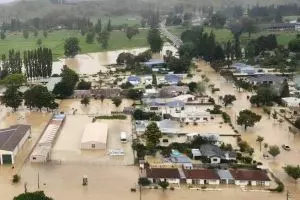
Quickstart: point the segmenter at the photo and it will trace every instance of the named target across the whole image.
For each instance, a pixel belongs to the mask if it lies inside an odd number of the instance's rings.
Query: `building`
[[[129,83],[135,86],[140,84],[141,82],[141,78],[137,76],[129,76],[127,80]]]
[[[229,170],[219,169],[217,169],[217,173],[220,179],[220,184],[233,184],[235,183],[234,179],[231,174]]]
[[[99,89],[92,89],[91,92],[92,90],[92,95],[97,98],[102,98],[100,97],[109,98],[119,97],[121,94],[121,89],[117,88],[103,88]]]
[[[282,98],[282,102],[285,106],[290,107],[300,107],[300,99],[295,97],[284,97],[286,98]]]
[[[106,149],[107,139],[108,128],[107,124],[103,123],[96,122],[94,123],[87,124],[84,130],[84,132],[81,139],[81,149]]]
[[[152,59],[148,61],[143,63],[145,66],[152,68],[160,68],[164,67],[165,63],[165,61],[163,60],[158,60]]]
[[[156,122],[158,127],[162,133],[169,134],[167,135],[172,135],[180,133],[180,125],[177,121],[169,120],[165,119],[167,120],[161,120],[163,121]],[[144,133],[147,127],[151,122],[147,121],[136,121],[135,127],[138,134],[140,135]]]
[[[153,183],[158,183],[161,181],[165,181],[171,184],[179,184],[181,179],[180,172],[179,174],[179,169],[175,168],[148,168],[150,169],[146,169],[146,177]]]
[[[186,178],[186,183],[189,184],[198,184],[219,185],[220,183],[220,179],[218,175],[215,170],[209,169],[195,169],[187,170],[188,169],[184,170],[184,174]]]
[[[222,162],[222,160],[231,161],[237,160],[236,159],[236,153],[233,151],[225,151],[221,150],[218,146],[210,144],[204,144],[200,146],[201,157],[206,158],[210,160],[210,163],[214,164],[218,164]]]
[[[180,95],[187,94],[189,91],[189,87],[185,86],[165,86],[164,88],[163,86],[159,92],[159,96],[162,98],[168,98],[175,97]]]
[[[236,63],[231,66],[236,70],[237,73],[251,75],[255,74],[256,70],[255,71],[254,67],[247,65],[243,63]]]
[[[17,124],[19,125],[14,125],[8,128],[0,130],[0,165],[5,164],[14,164],[15,162],[15,157],[20,150],[23,146],[26,141],[29,137],[31,133],[31,126],[29,125]]]
[[[285,79],[286,78],[274,75],[268,74],[263,74],[265,75],[261,75],[255,76],[247,77],[247,81],[253,85],[259,85],[264,84],[275,85],[275,84],[277,85],[282,84]]]
[[[172,149],[171,153],[169,158],[165,159],[169,162],[173,162],[171,163],[176,164],[186,169],[192,169],[193,167],[191,160],[189,157],[183,154],[176,150],[174,150]]]
[[[230,172],[235,181],[235,185],[243,185],[260,186],[270,186],[270,179],[267,174],[267,173],[261,170],[246,170],[238,169],[236,170],[230,170]]]
[[[60,82],[62,78],[63,77],[50,77],[48,78],[44,78],[39,80],[39,82],[43,84],[47,87],[48,91],[53,91],[54,88],[56,84]]]
[[[267,26],[267,30],[270,31],[295,31],[296,29],[296,25],[298,24],[292,23],[272,23],[274,24],[270,24]]]
[[[54,144],[60,130],[61,129],[66,116],[63,114],[57,114],[59,115],[54,115],[52,119],[49,122],[36,146],[30,156],[30,162],[39,163],[43,163],[49,161],[51,158],[51,150]]]
[[[178,76],[174,74],[169,74],[165,75],[165,80],[167,84],[172,85],[176,85],[181,81],[181,77]]]

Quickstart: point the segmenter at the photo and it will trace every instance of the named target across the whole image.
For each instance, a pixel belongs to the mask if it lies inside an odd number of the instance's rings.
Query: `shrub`
[[[208,186],[203,185],[205,186],[201,186],[201,190],[202,188],[203,190],[208,188],[206,187]]]
[[[78,90],[89,90],[91,87],[91,82],[87,82],[82,79],[78,84],[77,87]]]
[[[20,181],[21,177],[18,175],[17,174],[13,175],[12,183],[13,182],[14,183],[18,183]]]
[[[222,116],[224,121],[224,123],[230,123],[231,122],[231,118],[230,117],[226,112],[222,112]],[[232,127],[232,124],[231,125]]]
[[[95,119],[105,119],[110,120],[114,119],[119,120],[124,120],[128,117],[125,115],[114,115],[108,116],[110,115],[105,115],[103,116],[96,116]]]
[[[141,177],[140,179],[139,177],[138,184],[142,186],[147,186],[151,184],[151,182],[146,178],[145,177]]]
[[[171,190],[173,191],[175,188],[171,186],[170,189]]]
[[[158,189],[158,185],[157,187],[155,184],[154,189]]]

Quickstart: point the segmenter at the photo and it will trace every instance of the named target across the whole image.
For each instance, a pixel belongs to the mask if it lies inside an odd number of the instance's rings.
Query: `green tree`
[[[152,85],[156,86],[157,84],[157,78],[155,74],[153,72],[152,77]]]
[[[247,32],[249,37],[251,37],[251,34],[255,32],[256,30],[255,21],[248,17],[243,17],[241,20],[242,25],[244,33],[245,32]]]
[[[70,57],[75,57],[73,56],[77,55],[80,50],[79,42],[78,38],[74,37],[71,37],[65,40],[64,48],[64,52],[65,56]]]
[[[260,136],[257,136],[257,137],[256,141],[259,142],[260,146],[260,152],[261,150],[263,140],[264,142],[264,137]]]
[[[49,33],[45,30],[44,32],[43,30],[43,37],[46,38],[47,38],[48,34]]]
[[[159,144],[160,140],[159,140],[162,136],[162,134],[160,130],[155,122],[151,122],[147,127],[144,134],[146,138],[146,146],[148,150],[154,153],[157,149],[157,147]]]
[[[237,119],[237,124],[245,127],[244,128],[246,131],[247,129],[247,127],[253,127],[255,123],[259,122],[261,120],[261,116],[256,114],[251,111],[246,109],[247,110],[244,110],[240,111],[239,115]]]
[[[151,180],[150,182],[146,177],[140,177],[138,180],[138,184],[141,186],[147,186],[151,184]]]
[[[196,48],[194,43],[190,42],[185,42],[184,44],[179,47],[178,51],[180,58],[184,57],[184,56],[190,59],[191,59],[197,55],[197,53]]]
[[[1,31],[0,36],[1,40],[4,40],[6,37],[5,32],[3,31]]]
[[[286,97],[290,97],[289,85],[288,84],[287,79],[285,79],[282,85],[281,90],[280,97],[282,98]]]
[[[96,24],[95,27],[95,32],[97,33],[101,33],[102,29],[102,24],[101,19],[98,19]]]
[[[116,97],[112,99],[113,104],[117,107],[119,107],[121,105],[122,101],[122,99],[118,97]]]
[[[36,46],[42,46],[42,39],[38,38],[40,39],[38,39],[36,44],[38,45]]]
[[[166,190],[169,185],[170,184],[166,181],[161,181],[157,184],[163,189],[164,192]]]
[[[127,98],[135,100],[141,100],[142,96],[143,96],[143,92],[138,89],[129,89],[126,96]]]
[[[236,99],[235,95],[225,95],[223,98],[223,102],[225,107],[228,105],[234,103],[232,102],[237,100]]]
[[[28,39],[29,35],[29,31],[27,30],[23,30],[23,37],[26,39]]]
[[[138,28],[134,27],[128,27],[126,30],[126,34],[127,38],[131,40],[132,37],[138,34],[139,34],[139,32]]]
[[[91,44],[94,42],[95,36],[95,34],[92,30],[90,33],[89,31],[86,35],[86,43]]]
[[[90,98],[86,96],[84,96],[81,100],[81,104],[85,105],[86,107],[90,102]]]
[[[155,53],[160,52],[162,49],[163,45],[163,41],[160,35],[160,33],[158,29],[150,29],[148,33],[147,39],[148,43],[150,46],[151,51]]]
[[[34,32],[34,36],[37,37],[39,33],[38,30],[35,29]]]
[[[51,198],[46,196],[43,191],[38,191],[34,192],[27,192],[19,195],[13,198],[15,199],[12,200],[54,200]]]
[[[269,151],[268,151],[270,155],[274,156],[272,157],[274,158],[278,155],[280,154],[280,150],[278,146],[276,145],[272,145],[270,146],[269,147]]]
[[[111,19],[109,19],[108,22],[107,27],[107,31],[110,32],[112,31]]]
[[[4,96],[2,98],[2,104],[3,104],[7,107],[12,107],[15,112],[20,105],[21,105],[22,101],[22,93],[18,91],[18,87],[14,86],[9,86],[4,93]]]
[[[284,167],[285,172],[296,181],[300,178],[300,168],[298,164],[298,166],[286,165],[288,166]]]
[[[7,76],[0,82],[7,86],[17,86],[17,87],[21,86],[26,83],[26,77],[22,74],[12,74]]]
[[[300,118],[297,118],[294,124],[296,128],[300,129]]]
[[[215,13],[217,14],[213,14],[211,17],[210,23],[212,27],[217,28],[221,28],[225,25],[226,19],[226,17],[220,13]]]
[[[110,36],[110,35],[109,31],[104,31],[100,33],[99,34],[97,39],[99,44],[101,44],[101,47],[105,49],[108,47],[108,43]]]

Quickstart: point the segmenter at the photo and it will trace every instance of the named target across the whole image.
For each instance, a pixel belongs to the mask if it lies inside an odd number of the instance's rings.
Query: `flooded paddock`
[[[89,75],[98,73],[99,71],[104,72],[108,71],[107,70],[107,65],[116,64],[116,61],[119,54],[123,52],[127,52],[136,55],[145,51],[149,49],[150,48],[134,48],[136,49],[121,50],[101,52],[96,53],[80,54],[75,56],[75,58],[69,59],[62,59],[59,61],[53,63],[53,74],[60,74],[62,66],[65,64],[79,74],[87,74]],[[162,59],[166,52],[168,50],[172,51],[174,55],[177,51],[176,48],[167,43],[166,43],[163,48],[161,53],[159,54],[154,54],[153,57],[155,59]]]

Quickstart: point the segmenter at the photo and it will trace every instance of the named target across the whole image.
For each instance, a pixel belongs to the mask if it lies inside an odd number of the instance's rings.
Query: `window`
[[[36,157],[33,157],[33,160],[36,160]]]
[[[95,148],[95,144],[90,145],[93,147],[91,148]]]
[[[212,161],[214,162],[218,162],[218,158],[213,158]]]

